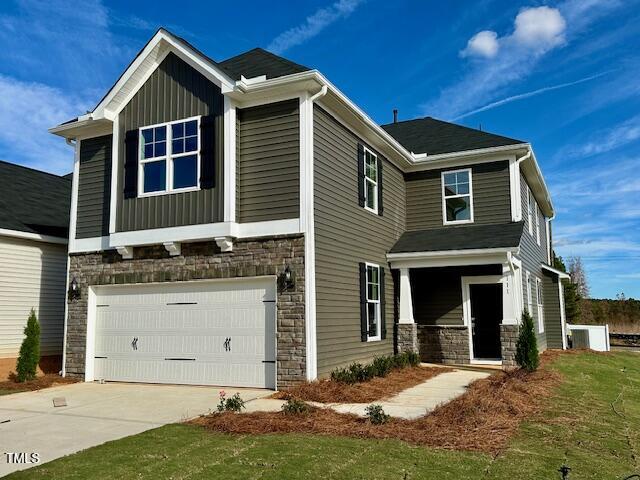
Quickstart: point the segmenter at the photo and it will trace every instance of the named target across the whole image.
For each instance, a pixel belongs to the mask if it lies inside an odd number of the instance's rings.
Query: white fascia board
[[[110,134],[112,130],[112,122],[107,119],[101,119],[95,120],[92,118],[87,118],[57,126],[49,129],[48,132],[61,137],[69,139],[74,139],[91,138]]]
[[[520,168],[528,181],[529,179],[529,185],[541,209],[546,217],[551,218],[555,216],[554,208],[552,202],[550,193],[543,176],[533,149],[529,146],[531,155],[522,162]]]
[[[541,268],[557,275],[562,279],[571,279],[570,275],[566,273],[556,269],[548,265],[542,263]]]
[[[497,248],[443,251],[429,252],[393,253],[387,254],[387,258],[392,268],[424,268],[492,264],[503,264],[508,262],[509,253],[516,254],[519,250],[518,246],[513,248]]]
[[[477,158],[477,163],[490,161],[494,161],[495,157],[490,156],[505,153],[515,155],[524,151],[528,151],[530,144],[526,143],[517,144],[454,152],[431,155],[425,153],[413,154],[414,164],[410,171],[418,171],[438,168],[442,168],[442,165],[450,166],[457,162],[461,164],[468,164],[471,158]]]
[[[107,250],[110,248],[109,243],[109,236],[103,236],[101,237],[96,237],[79,239],[75,239],[70,246],[69,251],[70,254],[75,253],[79,253],[98,252]]]
[[[47,235],[43,235],[35,233],[0,228],[0,236],[3,236],[21,239],[36,241],[47,243],[60,244],[68,244],[68,240],[67,238],[51,236]]]

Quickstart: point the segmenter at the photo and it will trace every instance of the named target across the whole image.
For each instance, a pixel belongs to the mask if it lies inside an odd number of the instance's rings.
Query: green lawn
[[[206,479],[320,479],[530,479],[540,480],[560,478],[557,470],[565,461],[572,469],[570,479],[621,479],[633,473],[640,473],[640,354],[618,353],[606,356],[586,353],[562,357],[555,367],[565,374],[567,381],[559,386],[556,396],[549,401],[544,421],[524,424],[505,452],[496,458],[476,453],[445,451],[412,446],[397,441],[377,441],[304,435],[231,436],[211,433],[197,427],[182,425],[171,425],[107,444],[7,477],[11,479]],[[617,414],[610,405],[614,400]]]

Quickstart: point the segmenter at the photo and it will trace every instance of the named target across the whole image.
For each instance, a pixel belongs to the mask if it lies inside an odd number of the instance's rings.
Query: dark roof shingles
[[[505,224],[471,225],[450,226],[434,229],[405,232],[391,249],[390,253],[426,252],[477,249],[519,247],[523,229],[523,221]]]
[[[279,56],[260,48],[255,48],[218,63],[232,78],[239,80],[242,74],[246,78],[253,78],[258,76],[265,75],[269,79],[311,70],[308,67],[301,65]]]
[[[0,228],[60,237],[68,237],[69,214],[71,191],[71,179],[5,162],[0,160]]]
[[[408,150],[414,153],[425,153],[433,155],[501,146],[521,144],[526,142],[439,120],[430,117],[426,117],[421,119],[409,120],[380,126]]]

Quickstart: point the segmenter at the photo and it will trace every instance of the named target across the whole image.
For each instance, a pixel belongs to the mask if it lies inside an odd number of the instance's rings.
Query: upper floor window
[[[146,196],[166,193],[196,190],[199,188],[199,175],[200,163],[199,159],[200,143],[199,133],[200,129],[200,118],[198,117],[140,128],[140,136],[139,187],[139,196]]]
[[[366,264],[366,289],[368,333],[368,341],[380,340],[381,336],[381,323],[380,278],[380,266],[371,264]]]
[[[442,177],[443,213],[443,224],[449,224],[468,223],[473,222],[473,202],[472,179],[471,169],[464,169],[462,170],[443,172]]]
[[[527,202],[528,220],[528,224],[529,234],[533,236],[534,230],[533,223],[535,215],[534,211],[535,207],[535,200],[532,193],[530,188],[527,185]]]
[[[538,245],[542,244],[541,243],[540,228],[540,216],[541,214],[539,208],[536,203],[535,214],[535,222],[536,240]]]
[[[378,160],[376,155],[367,149],[365,147],[364,154],[364,182],[365,208],[375,213],[378,213]]]

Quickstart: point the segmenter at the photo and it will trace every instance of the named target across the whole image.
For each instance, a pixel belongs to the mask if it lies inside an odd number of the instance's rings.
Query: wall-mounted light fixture
[[[73,278],[69,285],[68,296],[69,301],[72,301],[80,298],[81,294],[81,290],[76,278],[74,276]]]
[[[281,274],[280,273],[279,279],[280,289],[284,291],[291,290],[295,287],[295,274],[288,265],[287,265]]]

